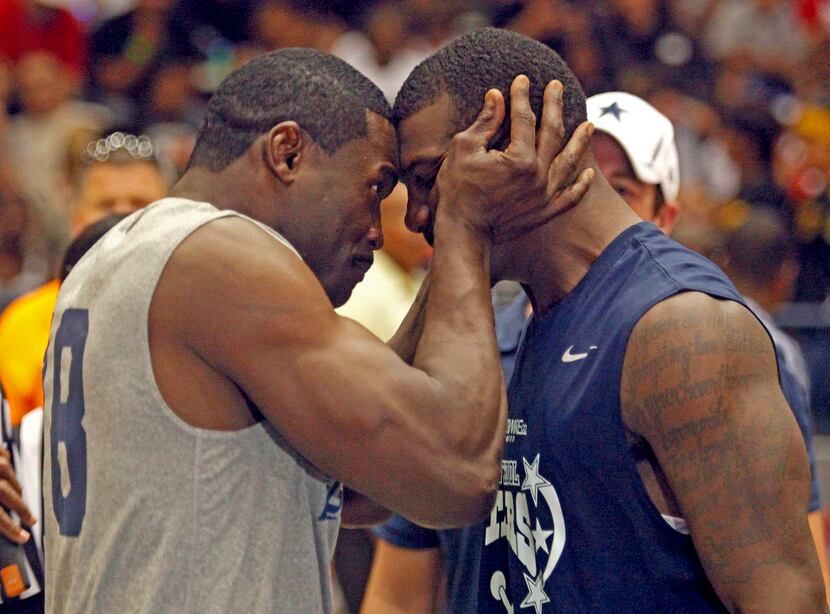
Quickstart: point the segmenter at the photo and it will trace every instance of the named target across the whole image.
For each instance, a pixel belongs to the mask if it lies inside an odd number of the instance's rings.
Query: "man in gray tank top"
[[[529,105],[527,78],[518,77],[511,92],[510,136],[500,131],[507,108],[502,94],[491,90],[475,123],[453,140],[431,196],[436,204],[434,268],[412,312],[388,346],[336,312],[372,262],[372,251],[380,247],[379,203],[397,183],[398,147],[388,105],[379,90],[345,63],[315,51],[293,49],[264,55],[230,75],[212,98],[188,170],[169,197],[122,221],[87,253],[62,285],[45,361],[44,470],[47,610],[51,612],[331,612],[329,565],[340,520],[355,523],[378,520],[384,507],[435,527],[474,523],[490,511],[498,481],[506,412],[489,296],[492,245],[531,229],[578,202],[594,178],[591,169],[576,173],[592,131],[586,123],[563,145],[561,85],[548,85],[539,130]],[[486,148],[499,134],[511,143],[504,152]],[[525,203],[507,212],[500,203]]]

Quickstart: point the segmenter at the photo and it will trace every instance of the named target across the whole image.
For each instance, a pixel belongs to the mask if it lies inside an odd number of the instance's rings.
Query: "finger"
[[[0,533],[4,535],[15,543],[22,544],[26,543],[30,537],[29,532],[22,528],[16,523],[12,519],[4,510],[0,509]]]
[[[0,458],[0,480],[6,480],[19,494],[23,491],[16,477],[16,475],[8,459]]]
[[[513,80],[510,91],[511,99],[511,141],[507,151],[514,154],[535,151],[536,119],[530,104],[530,81],[525,75],[519,75]]]
[[[585,168],[579,175],[576,181],[561,191],[554,200],[554,206],[551,212],[551,217],[555,217],[564,213],[574,207],[586,195],[592,184],[595,177],[595,171],[591,168]]]
[[[3,507],[16,513],[26,525],[30,526],[36,522],[36,518],[31,513],[20,495],[6,482],[0,482],[0,503]]]
[[[504,97],[498,89],[491,89],[486,92],[483,106],[476,120],[460,135],[466,135],[476,149],[486,149],[488,144],[497,133],[504,120],[505,114],[505,106]]]
[[[589,148],[591,139],[594,132],[594,126],[589,122],[583,122],[574,132],[567,144],[554,158],[550,168],[548,185],[553,191],[557,191],[569,182],[576,174],[585,154]]]
[[[563,87],[560,81],[554,80],[549,83],[544,92],[542,118],[537,138],[537,156],[542,168],[548,168],[554,157],[562,148],[565,132],[563,117]]]
[[[12,458],[11,457],[10,451],[6,448],[0,448],[0,456],[2,456],[8,459]]]

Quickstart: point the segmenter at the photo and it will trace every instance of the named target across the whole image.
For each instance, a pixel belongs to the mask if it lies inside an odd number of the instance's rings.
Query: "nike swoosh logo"
[[[562,362],[566,363],[570,363],[584,359],[588,356],[589,352],[573,354],[572,351],[574,347],[572,344],[563,354],[562,357]],[[589,351],[592,350],[597,349],[597,346],[590,346]]]

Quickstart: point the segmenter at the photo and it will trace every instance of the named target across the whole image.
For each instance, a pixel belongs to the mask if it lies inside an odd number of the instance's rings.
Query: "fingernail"
[[[21,543],[26,543],[30,538],[30,534],[27,530],[21,529],[19,533],[19,538]]]
[[[589,122],[588,129],[588,131],[589,137],[593,136],[595,130],[595,126],[594,124]]]

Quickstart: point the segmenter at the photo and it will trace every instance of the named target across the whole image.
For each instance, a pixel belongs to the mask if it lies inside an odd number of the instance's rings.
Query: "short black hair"
[[[206,114],[198,133],[194,150],[188,166],[204,166],[213,172],[222,170],[244,153],[257,138],[282,121],[295,120],[327,154],[331,155],[347,142],[368,136],[366,110],[370,111],[391,121],[391,109],[382,92],[367,78],[345,62],[328,54],[310,49],[290,48],[267,53],[252,60],[233,72],[221,83],[209,102]]]
[[[527,75],[531,84],[531,106],[539,123],[541,116],[544,89],[550,81],[557,79],[564,85],[563,118],[567,139],[587,117],[585,95],[577,78],[557,52],[536,40],[514,32],[493,28],[482,28],[458,37],[417,66],[404,83],[397,96],[393,111],[393,120],[396,125],[433,103],[443,94],[448,94],[456,105],[456,124],[452,127],[454,132],[464,129],[476,118],[483,104],[485,92],[495,87],[503,93],[509,109],[509,92],[512,81],[520,74]]]

